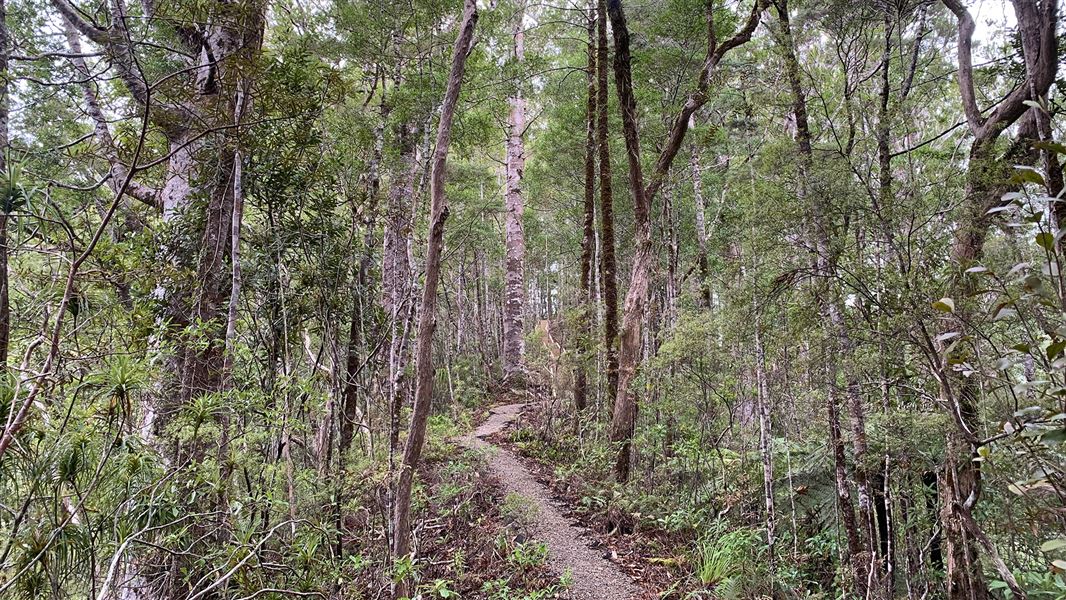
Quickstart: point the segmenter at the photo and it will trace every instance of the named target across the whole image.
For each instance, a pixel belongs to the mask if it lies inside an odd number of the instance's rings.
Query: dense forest
[[[637,599],[841,598],[978,600],[1066,598],[1066,233],[1063,51],[1055,0],[0,0],[0,599]]]

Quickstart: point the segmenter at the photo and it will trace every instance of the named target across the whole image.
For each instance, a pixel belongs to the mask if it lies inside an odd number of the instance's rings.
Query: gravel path
[[[488,419],[476,431],[460,440],[465,447],[489,451],[489,468],[501,481],[506,494],[515,493],[527,498],[536,511],[534,535],[548,546],[549,560],[554,570],[559,573],[570,571],[572,578],[570,593],[575,600],[632,600],[640,597],[641,591],[618,566],[604,558],[599,551],[588,547],[589,533],[583,528],[572,524],[552,501],[548,490],[540,484],[511,452],[491,445],[483,439],[502,430],[506,425],[517,418],[524,404],[511,404],[493,408]]]

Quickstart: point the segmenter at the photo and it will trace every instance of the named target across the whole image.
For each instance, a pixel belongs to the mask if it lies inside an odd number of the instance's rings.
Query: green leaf
[[[1019,166],[1017,167],[1011,181],[1019,184],[1030,183],[1041,185],[1045,185],[1045,180],[1042,174],[1030,167]]]
[[[1023,104],[1044,112],[1046,112],[1045,108],[1039,101],[1033,100],[1024,100]]]
[[[1041,552],[1050,552],[1066,547],[1066,538],[1057,538],[1044,542],[1040,547]]]
[[[1048,446],[1056,446],[1066,442],[1066,429],[1056,429],[1046,432],[1040,436],[1040,442]]]
[[[1013,317],[1017,315],[1017,311],[1013,309],[1006,306],[1000,306],[996,311],[993,318],[994,321],[997,321]]]
[[[1036,243],[1043,248],[1050,251],[1054,249],[1055,242],[1054,235],[1048,232],[1042,232],[1036,236]]]
[[[933,308],[942,312],[949,313],[953,313],[955,309],[955,305],[953,299],[948,297],[944,297],[937,301],[932,304]]]
[[[1014,363],[1012,359],[1008,357],[999,357],[993,364],[993,369],[1000,371],[1005,371],[1011,368]]]
[[[1048,141],[1038,141],[1033,144],[1034,148],[1051,151],[1060,154],[1066,154],[1066,146],[1060,143]]]
[[[1032,266],[1026,262],[1022,262],[1014,265],[1008,272],[1006,277],[1009,278],[1026,269]]]
[[[1063,355],[1064,351],[1066,348],[1066,340],[1059,340],[1050,344],[1049,345],[1046,351],[1046,355],[1049,360],[1054,360]]]

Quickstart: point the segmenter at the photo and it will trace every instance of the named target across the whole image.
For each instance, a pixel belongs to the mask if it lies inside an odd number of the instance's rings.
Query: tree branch
[[[713,0],[707,0],[708,51],[698,80],[697,87],[688,97],[680,112],[674,120],[666,142],[657,160],[644,193],[648,203],[652,201],[662,185],[676,155],[679,151],[688,129],[691,116],[707,102],[709,84],[719,63],[727,52],[744,44],[750,40],[761,19],[761,14],[768,4],[768,0],[756,0],[745,24],[734,36],[719,45],[714,31]]]
[[[103,45],[107,45],[109,41],[107,30],[98,26],[86,19],[78,9],[67,0],[52,0],[52,4],[61,13],[65,20],[69,23],[78,31],[94,42]]]
[[[94,134],[109,164],[110,179],[112,183],[112,192],[117,192],[120,184],[128,178],[129,170],[120,160],[106,119],[94,90],[90,71],[84,59],[77,30],[74,24],[67,20],[65,31],[70,51],[70,60],[81,77],[81,85],[87,112],[94,122]],[[157,210],[161,205],[156,191],[131,179],[125,193]]]
[[[957,45],[958,75],[958,84],[965,114],[972,132],[976,135],[985,124],[985,120],[981,115],[977,104],[973,81],[972,48],[972,37],[975,27],[973,19],[966,7],[958,0],[942,0],[945,5],[957,18],[959,31]]]

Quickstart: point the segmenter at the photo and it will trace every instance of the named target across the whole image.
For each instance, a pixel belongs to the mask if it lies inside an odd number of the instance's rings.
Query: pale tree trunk
[[[760,439],[759,445],[763,468],[764,501],[766,512],[765,519],[767,546],[768,555],[772,565],[775,558],[774,552],[776,537],[776,516],[773,485],[774,477],[772,446],[772,436],[771,409],[766,369],[765,349],[763,343],[761,329],[761,317],[757,317],[755,323],[755,331],[754,336],[756,355],[757,403],[758,407]]]
[[[713,2],[706,2],[707,54],[695,90],[687,98],[679,114],[675,117],[646,188],[644,181],[637,118],[637,106],[633,88],[631,67],[630,36],[621,2],[612,0],[608,6],[615,42],[614,71],[622,118],[629,170],[629,184],[634,203],[635,247],[629,287],[625,300],[618,358],[618,388],[615,396],[610,438],[617,451],[613,472],[618,481],[628,481],[631,463],[631,441],[637,413],[637,400],[633,385],[641,357],[641,328],[648,299],[649,280],[652,263],[652,247],[650,213],[652,201],[661,187],[686,135],[692,115],[707,102],[710,80],[725,53],[747,42],[757,26],[764,6],[764,0],[756,1],[747,20],[735,36],[719,45],[715,34]]]
[[[365,202],[363,209],[363,247],[356,271],[352,311],[349,326],[348,344],[342,394],[341,418],[338,449],[343,459],[353,442],[355,427],[363,424],[364,417],[359,408],[358,378],[361,368],[361,348],[363,340],[364,303],[370,296],[370,268],[373,257],[374,235],[376,226],[380,187],[380,166],[384,145],[384,128],[388,113],[387,107],[382,105],[382,122],[375,127],[375,144],[366,175]]]
[[[675,204],[673,194],[674,188],[669,188],[670,193],[664,194],[663,211],[663,226],[666,231],[665,239],[667,246],[667,278],[666,276],[664,311],[666,316],[665,321],[665,327],[669,332],[676,326],[678,318],[678,303],[679,297],[678,272],[680,257],[680,253],[677,224],[675,217]]]
[[[175,220],[190,208],[193,193],[201,193],[207,200],[198,246],[175,240],[164,245],[160,254],[183,268],[174,272],[195,272],[195,278],[172,288],[186,290],[185,294],[167,293],[167,285],[161,281],[157,288],[166,308],[162,316],[173,324],[166,333],[171,359],[169,384],[146,409],[146,434],[151,430],[162,432],[167,420],[192,398],[223,389],[227,325],[223,309],[234,278],[224,261],[232,252],[235,191],[240,185],[237,154],[225,133],[240,115],[241,66],[258,56],[265,19],[262,5],[254,4],[239,14],[221,14],[194,37],[179,37],[193,59],[184,84],[191,93],[183,102],[153,102],[134,53],[124,2],[109,3],[109,25],[103,29],[89,22],[68,0],[51,0],[69,28],[68,41],[75,47],[80,46],[78,35],[84,35],[103,49],[135,105],[165,137],[170,149],[164,187],[159,196],[130,180],[130,171],[120,163],[94,90],[88,85],[82,85],[88,112],[93,119],[95,137],[110,162],[111,187],[116,196],[111,212],[118,208],[124,193],[164,210],[164,220]],[[205,443],[196,442],[178,447],[170,459],[201,459],[207,450]],[[129,579],[136,583],[145,567],[132,559],[122,570],[133,572]],[[204,525],[197,525],[199,540],[216,539],[224,530],[211,534]],[[76,70],[88,71],[79,51],[71,53]],[[144,3],[147,19],[155,20],[155,4],[149,1]],[[221,507],[224,494],[211,499],[203,495],[200,504],[212,502]],[[181,569],[185,557],[173,556],[169,568]],[[189,591],[175,588],[168,593],[178,597]],[[225,454],[225,435],[219,442],[219,452]],[[185,330],[187,325],[196,325],[195,334]],[[239,261],[239,251],[230,260]]]
[[[447,200],[445,194],[446,163],[451,139],[451,131],[463,78],[467,58],[470,53],[478,14],[476,0],[465,0],[458,36],[454,47],[430,170],[430,225],[428,247],[425,262],[425,275],[418,321],[415,367],[415,395],[408,437],[404,451],[402,465],[397,477],[392,519],[393,525],[392,556],[396,558],[407,556],[410,548],[410,509],[412,485],[423,447],[432,396],[433,373],[432,354],[433,333],[436,325],[437,297],[443,247],[445,222],[448,216]],[[407,586],[400,584],[395,591],[397,597],[402,596]]]
[[[230,226],[231,245],[230,250],[231,274],[231,286],[227,314],[227,323],[225,337],[224,377],[226,387],[231,390],[234,384],[232,372],[236,349],[238,310],[242,281],[240,258],[241,233],[244,201],[243,166],[243,153],[241,149],[240,130],[244,116],[251,107],[248,81],[243,79],[238,83],[235,104],[234,124],[237,132],[232,181],[233,205]]]
[[[255,59],[260,50],[264,20],[263,5],[252,4],[247,11],[213,17],[195,36],[179,31],[178,38],[192,60],[185,82],[191,93],[183,102],[153,102],[149,116],[165,137],[170,151],[163,187],[157,199],[165,220],[171,221],[183,216],[194,194],[207,198],[199,245],[175,243],[163,246],[161,254],[182,268],[175,271],[195,271],[195,279],[172,287],[192,290],[180,297],[168,290],[167,282],[160,282],[158,291],[171,325],[166,335],[171,346],[170,385],[148,412],[160,416],[152,425],[158,433],[183,404],[202,394],[222,389],[225,336],[224,308],[232,279],[224,265],[230,249],[235,154],[223,132],[233,124],[235,89],[242,63]],[[51,0],[54,7],[77,32],[102,47],[136,105],[146,111],[150,93],[134,53],[124,2],[112,2],[107,7],[110,19],[107,29],[90,23],[68,0]],[[149,0],[144,3],[147,20],[157,20],[156,4]],[[184,331],[188,325],[196,325],[197,335]],[[120,166],[112,165],[112,175]]]
[[[595,36],[596,12],[594,1],[590,1],[588,24],[587,70],[586,141],[584,195],[580,285],[578,335],[578,358],[576,362],[574,385],[574,400],[577,417],[575,421],[579,431],[583,413],[588,403],[588,387],[587,380],[593,333],[591,312],[593,297],[593,268],[595,213],[596,109],[596,47]]]
[[[524,272],[525,252],[525,239],[523,223],[524,202],[522,188],[525,158],[524,139],[526,124],[526,105],[520,83],[515,95],[509,99],[510,108],[506,146],[505,220],[505,242],[506,246],[504,315],[503,328],[503,362],[505,382],[511,387],[518,388],[524,387],[524,338],[525,280]],[[525,59],[525,36],[524,27],[525,1],[520,0],[513,32],[513,44],[514,58],[521,69]]]
[[[11,318],[10,313],[9,270],[9,245],[7,228],[11,207],[9,198],[0,198],[0,252],[0,377],[6,376],[10,341]],[[9,92],[8,71],[10,36],[6,21],[6,0],[0,0],[0,173],[6,173],[9,143]]]

